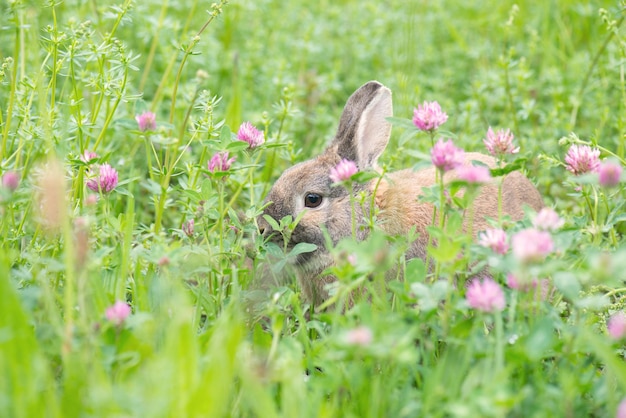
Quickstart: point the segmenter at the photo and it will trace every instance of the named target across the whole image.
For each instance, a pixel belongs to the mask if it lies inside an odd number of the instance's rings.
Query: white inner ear
[[[385,87],[381,87],[376,96],[369,104],[362,114],[357,127],[355,141],[357,152],[358,164],[361,169],[376,168],[377,160],[384,150],[389,141],[391,130],[391,124],[385,119],[393,115],[392,95],[390,90]]]

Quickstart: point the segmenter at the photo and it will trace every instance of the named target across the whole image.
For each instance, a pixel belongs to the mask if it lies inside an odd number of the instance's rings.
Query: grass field
[[[626,42],[624,2],[411,0],[402,2],[246,0],[216,3],[193,1],[6,0],[0,8],[0,417],[415,417],[626,417],[626,247],[621,239],[626,231],[624,176],[609,182],[599,173],[574,173],[565,156],[576,145],[589,145],[604,167],[626,165]],[[500,254],[459,232],[459,213],[473,204],[456,199],[438,207],[449,214],[448,224],[433,228],[440,245],[429,249],[429,260],[438,266],[430,273],[423,260],[406,260],[403,254],[413,236],[388,237],[376,229],[365,242],[342,241],[334,253],[342,261],[347,253],[356,257],[336,264],[338,302],[357,285],[365,297],[319,310],[305,302],[286,255],[264,242],[256,227],[269,189],[284,169],[318,154],[333,136],[347,97],[367,80],[379,80],[393,91],[395,119],[391,142],[380,161],[385,170],[430,166],[431,138],[408,122],[423,101],[437,101],[449,117],[433,137],[451,138],[464,150],[484,152],[487,129],[510,129],[520,150],[505,168],[525,172],[563,223],[542,235],[553,247],[529,259],[520,258],[515,237],[538,224],[532,212],[521,222],[500,222],[513,249]],[[473,280],[468,267],[488,265],[505,304],[501,309],[477,309],[462,282]],[[265,143],[255,148],[236,138],[240,125],[248,120],[264,133]],[[233,164],[216,171],[216,154],[228,152]],[[400,267],[406,278],[385,282],[385,271]],[[444,201],[444,188],[433,188],[433,202]],[[514,285],[511,274],[526,284]]]

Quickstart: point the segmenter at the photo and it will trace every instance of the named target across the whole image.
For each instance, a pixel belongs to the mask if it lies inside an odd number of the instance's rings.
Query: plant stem
[[[348,190],[350,202],[351,216],[351,230],[353,239],[356,240],[356,221],[355,204],[355,200],[353,190],[353,185],[351,180],[347,180],[347,184],[346,186]]]
[[[105,135],[109,125],[112,120],[116,110],[124,95],[125,90],[128,78],[128,66],[125,66],[124,73],[123,81],[116,99],[114,103],[113,108],[108,111],[107,117],[99,135],[94,145],[93,150],[95,152],[102,141]]]
[[[502,227],[503,213],[503,187],[504,177],[501,177],[499,181],[498,188],[498,225]]]
[[[432,236],[429,232],[428,237],[426,252],[427,256],[426,257],[426,274],[428,275],[430,271],[431,256],[428,254],[428,250],[431,246],[432,242]],[[433,204],[433,212],[431,221],[430,225],[435,225],[437,216],[437,207]],[[431,147],[435,146],[434,145],[434,139],[435,135],[434,131],[429,131],[429,135],[431,142]],[[435,182],[439,185],[439,179],[440,173],[437,168],[435,171]],[[432,279],[433,283],[436,279],[436,274]]]
[[[504,345],[503,324],[502,311],[497,311],[495,314],[495,336],[496,340],[495,349],[495,366],[496,372],[500,372],[504,366]]]
[[[614,295],[618,293],[626,293],[626,287],[622,287],[622,288],[613,289],[605,294],[606,297],[609,297]]]
[[[369,224],[371,228],[374,224],[374,218],[376,206],[376,198],[379,187],[383,180],[387,170],[387,166],[384,166],[375,184],[370,201],[369,220]]]
[[[443,180],[444,175],[443,171],[439,170],[438,171],[439,174],[437,180],[439,187],[439,225],[440,233],[444,234],[443,233],[444,228],[445,224],[445,212],[444,208],[445,204],[445,197],[444,178]],[[435,263],[435,280],[439,279],[440,270],[441,266],[438,258]],[[430,239],[429,242],[430,245]]]
[[[504,79],[505,83],[505,88],[508,104],[510,115],[512,119],[515,128],[515,132],[519,132],[519,129],[517,117],[515,110],[513,95],[511,87],[509,69],[509,64],[510,60],[508,58],[507,61],[503,63],[505,75]]]
[[[123,18],[129,10],[132,0],[127,0],[122,7],[121,11],[117,16],[116,20],[112,28],[105,39],[105,44],[108,44],[113,38],[117,29],[119,26]]]
[[[615,30],[609,32],[603,43],[596,53],[586,73],[577,95],[577,99],[570,120],[570,129],[573,129],[577,121],[577,115],[580,107],[580,103],[582,103],[582,97],[588,85],[590,78],[602,55],[615,34],[623,23],[626,16],[622,16],[617,22],[615,26]]]
[[[143,91],[149,75],[152,64],[153,63],[157,48],[159,39],[159,34],[163,25],[164,20],[167,13],[168,5],[168,0],[164,0],[162,4],[161,11],[158,20],[157,26],[155,29],[155,34],[152,40],[151,46],[144,66],[144,70],[142,76],[139,86],[139,91]]]
[[[75,287],[76,283],[75,270],[75,261],[74,238],[68,216],[62,216],[62,231],[64,242],[63,252],[65,268],[64,293],[63,301],[65,325],[63,347],[62,351],[63,357],[63,363],[67,366],[70,361],[70,355],[73,350],[72,344],[74,331],[74,317],[76,305],[76,292]],[[65,203],[65,198],[62,202]]]
[[[208,26],[219,14],[216,8],[220,6],[215,4],[209,18],[194,37],[191,42],[186,48],[177,72],[172,94],[172,102],[170,108],[169,122],[173,125],[176,105],[177,90],[182,76],[182,72],[187,59],[192,54],[194,46],[200,41],[200,36]],[[164,165],[167,170],[161,184],[161,195],[159,199],[155,221],[155,234],[161,230],[162,215],[167,197],[167,191],[173,170],[180,157],[179,157],[171,164],[172,157],[168,146],[164,160]],[[184,133],[184,128],[185,120],[181,129],[181,133]],[[219,4],[222,5],[223,1]]]
[[[0,162],[2,162],[6,153],[8,152],[7,148],[7,144],[15,102],[16,90],[18,82],[17,83],[18,60],[20,57],[20,53],[22,45],[21,41],[22,37],[23,28],[21,16],[21,10],[17,9],[15,10],[16,18],[16,39],[14,47],[13,67],[12,69],[11,78],[9,81],[10,91],[8,104],[6,112],[6,119],[2,136],[2,143],[0,147]]]
[[[218,219],[219,245],[219,253],[221,257],[223,250],[224,226],[223,220],[225,215],[224,206],[224,182],[222,177],[217,180],[218,184],[218,199],[219,215]]]
[[[175,111],[177,92],[180,81],[182,74],[183,69],[188,58],[192,53],[194,48],[200,40],[200,36],[208,26],[215,18],[219,14],[215,13],[211,13],[209,18],[197,33],[192,39],[190,43],[185,50],[178,70],[176,75],[176,79],[174,85],[172,93],[172,101],[170,109],[170,115],[169,122],[173,123]]]

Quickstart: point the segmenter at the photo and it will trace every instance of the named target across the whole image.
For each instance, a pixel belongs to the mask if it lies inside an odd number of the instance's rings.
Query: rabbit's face
[[[330,172],[343,159],[353,161],[360,170],[376,170],[377,160],[389,140],[391,126],[387,119],[393,115],[390,90],[373,80],[359,88],[348,100],[344,108],[335,137],[323,154],[316,158],[299,164],[285,171],[275,184],[266,199],[269,204],[263,213],[278,222],[288,215],[299,221],[285,244],[288,252],[299,243],[309,243],[317,245],[316,251],[298,255],[295,262],[301,277],[316,277],[333,264],[333,258],[325,246],[328,238],[333,245],[343,238],[352,236],[352,211],[349,194],[345,187],[331,185]],[[273,241],[282,247],[284,243],[281,231],[274,231],[269,223],[261,216],[258,220],[259,230],[265,238]],[[360,224],[356,231],[357,239],[365,239],[368,230]],[[356,222],[363,219],[361,205],[355,203],[354,214]],[[368,185],[355,184],[352,191],[355,195],[367,190]],[[309,284],[302,282],[310,298],[313,293]]]
[[[332,241],[337,242],[340,238],[350,235],[351,212],[348,191],[343,187],[338,186],[332,187],[332,182],[329,177],[330,171],[340,160],[339,155],[332,153],[326,153],[315,159],[301,163],[285,171],[273,187],[266,199],[270,203],[264,212],[278,222],[289,214],[294,220],[303,212],[301,219],[295,228],[287,245],[287,251],[302,242],[315,244],[319,247],[315,252],[301,254],[296,261],[300,264],[305,263],[312,257],[324,250],[324,228],[327,231]],[[283,245],[283,237],[270,226],[264,219],[260,218],[259,223],[264,235],[279,244]]]

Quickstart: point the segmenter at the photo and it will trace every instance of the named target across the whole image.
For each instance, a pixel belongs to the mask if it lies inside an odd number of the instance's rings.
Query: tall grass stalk
[[[218,3],[214,3],[211,7],[210,17],[208,19],[189,43],[183,50],[183,55],[176,76],[171,97],[172,97],[169,115],[169,123],[173,124],[175,115],[177,94],[182,75],[183,69],[188,58],[192,54],[195,47],[199,42],[204,31],[213,20],[222,12],[222,8],[228,1],[222,0]],[[174,167],[178,159],[171,163],[171,147],[167,147],[164,158],[165,172],[162,176],[161,181],[161,193],[158,199],[154,227],[155,233],[159,233],[162,226],[162,219],[168,192],[170,182]],[[184,128],[188,118],[185,118],[181,127],[181,133]]]

